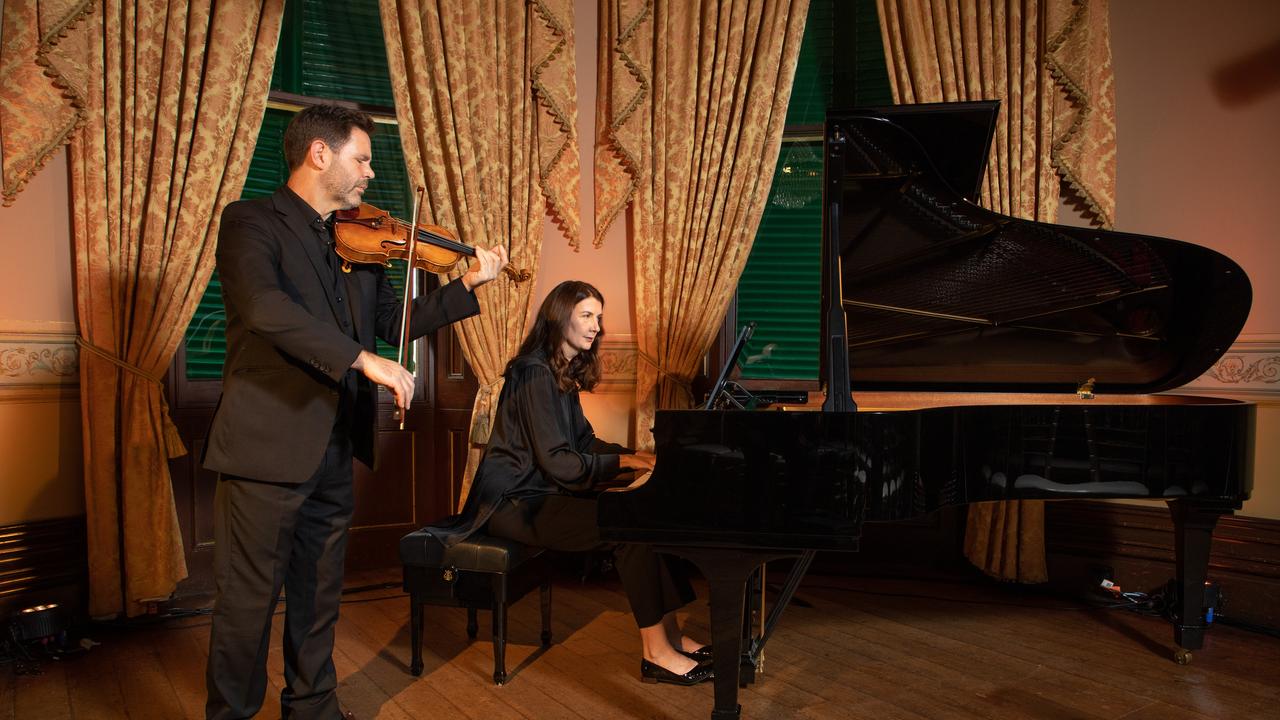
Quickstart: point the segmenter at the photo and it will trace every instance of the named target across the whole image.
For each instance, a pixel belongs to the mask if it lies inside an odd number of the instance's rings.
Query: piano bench
[[[411,638],[412,658],[410,673],[419,677],[423,669],[422,649],[423,609],[427,605],[467,608],[467,635],[474,640],[478,631],[477,610],[491,610],[494,654],[494,683],[502,686],[507,680],[505,665],[506,609],[536,587],[540,588],[542,626],[541,643],[543,647],[550,647],[551,574],[544,549],[478,533],[447,549],[424,528],[400,538],[400,554],[403,565],[403,588],[410,596]]]

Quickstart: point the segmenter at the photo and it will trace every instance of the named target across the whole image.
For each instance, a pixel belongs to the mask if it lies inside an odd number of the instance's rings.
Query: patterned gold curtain
[[[70,150],[77,317],[79,332],[91,615],[140,614],[147,600],[168,597],[186,573],[167,460],[184,452],[169,419],[160,383],[212,273],[218,221],[222,208],[240,194],[263,115],[280,26],[283,0],[230,3],[207,0],[138,3],[102,0],[86,20],[90,39],[84,61],[93,80],[84,96],[85,125],[73,136]]]
[[[93,8],[92,0],[9,0],[3,3],[3,15],[0,19],[0,111],[0,146],[3,205],[10,205],[27,182],[84,121],[84,98],[90,78],[85,60],[91,39],[85,17]]]
[[[1115,118],[1107,0],[877,0],[888,67],[896,103],[1000,99],[1002,104],[982,191],[982,205],[1003,214],[1050,223],[1056,220],[1062,184],[1096,224],[1110,227],[1115,213]],[[966,557],[993,577],[1024,582],[1046,581],[1043,502],[1016,501],[970,505],[965,544]]]
[[[627,204],[631,204],[635,329],[641,360],[637,368],[636,445],[650,449],[655,408],[687,407],[691,399],[688,385],[720,325],[750,251],[768,193],[779,148],[809,0],[727,0],[717,3],[655,3],[639,0],[601,0],[595,177],[597,245],[609,224]]]
[[[431,223],[456,229],[462,242],[486,247],[506,244],[514,265],[536,274],[543,238],[543,219],[549,212],[569,242],[576,246],[579,233],[577,108],[572,0],[493,1],[479,4],[437,0],[382,0],[380,6],[403,148],[410,176],[426,188],[424,217]],[[458,507],[465,499],[471,478],[489,434],[492,411],[501,390],[502,372],[523,338],[534,280],[518,285],[501,278],[478,292],[481,314],[460,324],[462,349],[480,384],[472,416],[471,449]]]

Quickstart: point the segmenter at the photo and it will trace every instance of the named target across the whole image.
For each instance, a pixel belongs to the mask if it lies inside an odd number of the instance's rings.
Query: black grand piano
[[[664,410],[655,419],[656,467],[644,485],[602,494],[597,519],[605,539],[646,543],[694,562],[709,580],[715,678],[714,719],[738,718],[738,683],[753,680],[753,662],[816,550],[857,551],[862,523],[913,518],[947,505],[1013,499],[1136,498],[1167,501],[1176,526],[1177,586],[1173,636],[1182,653],[1201,648],[1206,625],[1202,605],[1212,530],[1219,516],[1238,510],[1251,491],[1255,407],[1247,402],[1163,393],[1201,376],[1229,347],[1242,327],[1252,303],[1250,281],[1238,265],[1212,250],[1174,240],[1019,220],[975,205],[998,107],[995,102],[873,108],[829,113],[825,126],[822,380],[826,399],[818,406],[754,410]],[[761,562],[788,557],[798,559],[762,634],[743,639],[744,588]]]

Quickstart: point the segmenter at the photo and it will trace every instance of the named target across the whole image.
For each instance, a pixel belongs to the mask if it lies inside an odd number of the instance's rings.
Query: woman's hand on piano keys
[[[619,464],[621,469],[628,470],[651,471],[654,467],[657,458],[654,454],[646,452],[637,452],[633,454],[625,454],[619,456]]]

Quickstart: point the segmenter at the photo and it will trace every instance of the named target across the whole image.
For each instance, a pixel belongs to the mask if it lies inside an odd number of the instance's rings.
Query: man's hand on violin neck
[[[386,388],[394,394],[397,407],[407,410],[412,399],[415,382],[412,374],[397,362],[383,358],[368,351],[361,351],[351,368],[362,373],[373,382]]]
[[[488,250],[477,246],[475,250],[476,256],[467,273],[463,275],[462,281],[468,290],[472,291],[476,288],[495,279],[509,261],[507,249],[503,246],[498,245]]]

